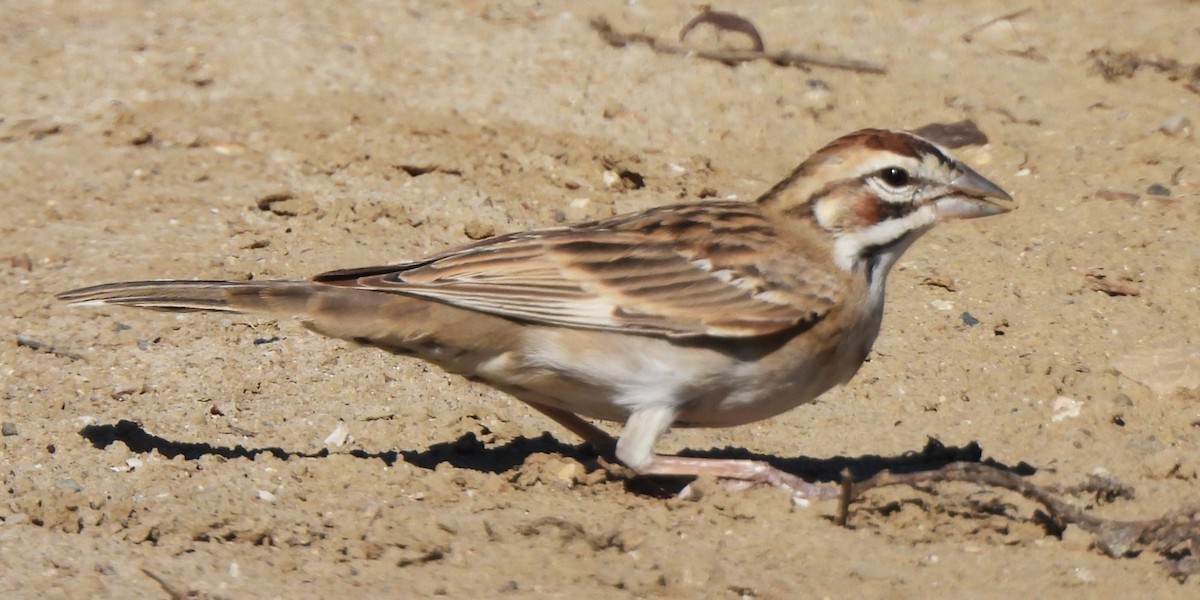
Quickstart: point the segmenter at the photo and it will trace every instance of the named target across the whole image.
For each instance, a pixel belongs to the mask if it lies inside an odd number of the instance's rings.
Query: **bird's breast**
[[[809,329],[781,338],[675,340],[657,337],[554,327],[525,328],[519,349],[480,364],[477,376],[527,402],[549,405],[592,418],[623,422],[632,412],[648,404],[671,403],[679,409],[677,424],[685,426],[719,427],[743,424],[769,418],[811,401],[829,389],[849,380],[861,365],[878,331],[878,318],[844,319],[835,312]]]

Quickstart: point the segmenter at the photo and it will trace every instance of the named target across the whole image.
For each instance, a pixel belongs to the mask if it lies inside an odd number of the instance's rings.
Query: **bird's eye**
[[[906,185],[910,182],[910,174],[905,170],[898,167],[887,167],[878,172],[878,177],[885,183],[894,188],[902,187]]]

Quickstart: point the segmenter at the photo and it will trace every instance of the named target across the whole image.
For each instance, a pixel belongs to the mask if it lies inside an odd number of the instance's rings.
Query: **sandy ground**
[[[1153,368],[1137,382],[1112,366],[1132,353],[1200,344],[1200,171],[1196,134],[1200,103],[1186,69],[1200,63],[1200,2],[807,2],[737,2],[769,47],[881,62],[886,75],[752,63],[736,66],[605,45],[587,24],[600,15],[620,28],[672,39],[697,9],[691,2],[15,2],[0,17],[0,318],[0,473],[0,595],[13,598],[147,597],[266,598],[467,596],[578,598],[1007,597],[1198,597],[1200,582],[1172,577],[1157,553],[1109,559],[1076,527],[1057,535],[1036,518],[1037,506],[1011,493],[962,484],[939,486],[937,496],[903,487],[872,492],[856,505],[847,529],[832,524],[835,502],[796,508],[776,489],[731,493],[704,481],[700,500],[678,500],[654,485],[608,480],[568,432],[504,395],[417,363],[312,335],[296,325],[222,316],[66,308],[51,295],[80,285],[140,278],[298,278],[328,269],[408,259],[483,235],[592,218],[705,196],[753,198],[824,142],[862,126],[901,128],[972,118],[992,141],[957,153],[1017,197],[1021,209],[1007,216],[942,226],[917,244],[893,273],[883,334],[856,381],[784,416],[738,429],[672,431],[661,449],[775,457],[780,465],[825,480],[847,467],[861,477],[908,461],[932,439],[1006,466],[1027,465],[1039,484],[1073,485],[1104,472],[1137,490],[1131,499],[1066,498],[1104,517],[1155,518],[1199,497],[1200,410],[1196,391],[1176,390]],[[739,36],[702,29],[689,41],[706,48],[745,45]],[[1090,52],[1131,52],[1105,79]],[[348,434],[342,446],[326,440],[341,424]],[[978,26],[1030,6],[1014,19]]]

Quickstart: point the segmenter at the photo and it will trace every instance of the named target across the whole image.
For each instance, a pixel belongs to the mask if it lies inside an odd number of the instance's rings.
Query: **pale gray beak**
[[[950,219],[976,218],[1005,213],[1017,207],[1011,196],[998,186],[964,165],[959,166],[963,173],[953,180],[949,186],[954,193],[935,200],[935,209],[939,217]]]

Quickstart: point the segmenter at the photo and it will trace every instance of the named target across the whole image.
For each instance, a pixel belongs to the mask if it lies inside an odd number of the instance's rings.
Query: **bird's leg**
[[[731,483],[733,489],[743,489],[761,484],[770,485],[788,492],[797,500],[816,500],[837,498],[839,494],[839,488],[811,483],[797,476],[778,469],[763,461],[740,459],[722,459],[665,455],[655,455],[648,464],[637,470],[641,475],[690,476],[711,475]]]
[[[641,475],[678,476],[692,476],[711,475],[734,484],[730,487],[743,489],[756,485],[765,484],[785,490],[796,500],[836,498],[840,490],[811,483],[799,477],[776,468],[763,461],[739,459],[723,459],[658,455],[653,452],[653,445],[674,421],[678,413],[671,405],[648,405],[634,412],[627,421],[617,444],[616,454],[618,459]]]
[[[616,448],[617,442],[610,434],[575,414],[565,410],[540,404],[530,404],[537,410],[555,421],[590,444],[602,455],[612,455]]]
[[[606,432],[571,412],[540,404],[532,404],[532,406],[593,446],[601,455],[611,457],[615,451],[618,458],[638,475],[659,476],[693,476],[710,475],[727,481],[736,489],[743,489],[757,485],[770,485],[786,491],[796,499],[825,499],[836,498],[839,492],[837,488],[815,484],[776,468],[763,461],[740,459],[721,459],[652,454],[648,452],[650,446],[643,444],[645,450],[631,446],[632,440],[649,439],[651,445],[665,430],[674,416],[661,411],[646,411],[630,419],[621,437],[625,452],[618,451],[618,441]],[[631,463],[644,463],[639,466]]]

